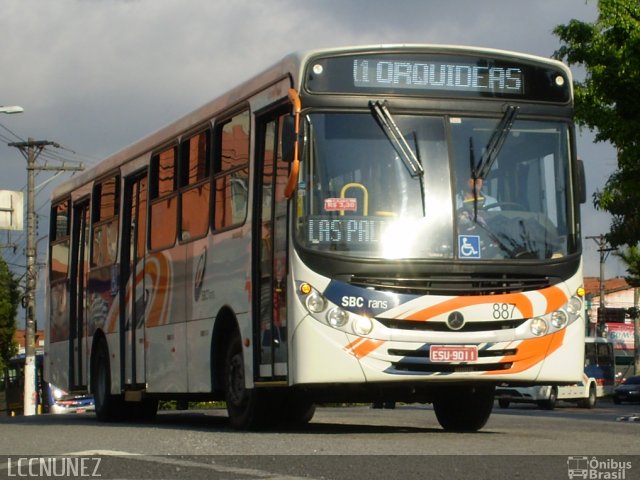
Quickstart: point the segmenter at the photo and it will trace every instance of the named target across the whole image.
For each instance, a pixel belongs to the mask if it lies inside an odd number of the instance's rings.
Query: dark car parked
[[[615,404],[619,404],[622,402],[640,402],[640,376],[632,376],[627,378],[624,382],[614,389],[613,400]]]

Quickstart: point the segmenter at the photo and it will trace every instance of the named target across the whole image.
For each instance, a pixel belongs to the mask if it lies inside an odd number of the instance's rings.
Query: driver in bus
[[[482,209],[486,210],[495,211],[500,210],[497,199],[487,194],[482,190],[484,182],[484,179],[480,177],[476,178],[470,177],[466,183],[466,188],[464,188],[456,195],[456,206],[457,210],[474,210],[474,201],[477,201],[477,206],[478,210]]]

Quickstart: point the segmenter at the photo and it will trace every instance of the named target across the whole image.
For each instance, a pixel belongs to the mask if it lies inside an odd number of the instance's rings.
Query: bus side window
[[[116,259],[117,243],[118,239],[119,197],[119,176],[116,175],[98,184],[94,188],[94,193],[93,197],[95,203],[93,211],[93,243],[91,265],[97,267],[108,265],[112,265]]]
[[[70,225],[69,218],[69,199],[52,206],[51,213],[53,220],[51,223],[50,239],[51,249],[50,255],[51,259],[50,264],[50,281],[54,283],[59,280],[64,280],[67,278],[69,266]]]
[[[216,135],[214,165],[215,187],[215,201],[214,224],[216,231],[244,222],[246,215],[248,203],[248,187],[249,171],[248,167],[250,138],[250,114],[248,110],[235,116],[216,128]]]
[[[160,152],[152,157],[150,189],[151,199],[150,238],[150,248],[153,250],[171,247],[175,243],[177,231],[177,216],[178,210],[176,164],[177,148],[173,146]]]
[[[210,168],[209,155],[210,131],[206,130],[186,139],[181,145],[181,153],[180,157],[181,167],[181,223],[180,234],[183,241],[202,237],[207,234],[209,227],[210,183]]]
[[[590,343],[586,343],[585,346],[585,367],[597,364],[596,353],[596,349],[594,344]]]

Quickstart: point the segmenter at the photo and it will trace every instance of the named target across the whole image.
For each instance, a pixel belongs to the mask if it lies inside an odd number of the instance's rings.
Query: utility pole
[[[36,303],[35,298],[37,273],[36,268],[37,253],[36,232],[35,187],[35,171],[76,171],[85,169],[82,165],[76,166],[41,166],[36,164],[37,159],[46,146],[60,147],[57,143],[48,141],[36,141],[29,137],[27,142],[9,143],[9,146],[18,148],[27,161],[27,234],[26,257],[26,281],[24,303],[26,309],[25,342],[25,368],[24,391],[24,416],[37,414],[36,375],[35,356],[36,358],[35,336],[37,328],[36,323]]]
[[[588,236],[585,238],[594,240],[598,246],[598,250],[600,254],[600,269],[599,286],[600,294],[599,311],[602,311],[602,316],[597,315],[596,332],[596,336],[602,336],[604,332],[605,322],[606,322],[605,275],[604,267],[607,258],[610,252],[615,250],[614,248],[608,247],[608,243],[603,234],[598,235],[600,236]]]
[[[635,375],[640,375],[640,315],[638,311],[640,298],[640,288],[636,286],[634,288],[634,316],[633,320],[634,326],[634,359]]]

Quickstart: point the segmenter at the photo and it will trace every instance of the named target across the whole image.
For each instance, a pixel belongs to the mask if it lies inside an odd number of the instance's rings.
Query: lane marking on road
[[[180,467],[205,469],[221,473],[225,473],[250,476],[263,479],[294,480],[314,480],[310,477],[285,476],[278,473],[269,472],[262,470],[248,468],[232,467],[221,465],[203,463],[187,460],[182,460],[173,456],[166,456],[150,455],[113,450],[86,450],[88,451],[72,452],[63,454],[60,456],[80,456],[78,457],[102,456],[128,458],[135,460]]]

